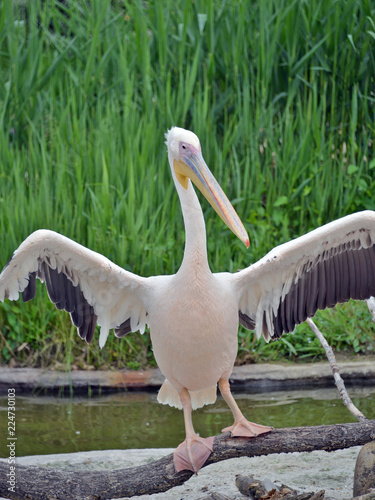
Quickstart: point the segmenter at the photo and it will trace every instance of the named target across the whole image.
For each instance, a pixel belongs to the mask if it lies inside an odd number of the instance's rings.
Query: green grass
[[[26,2],[4,0],[0,5],[0,268],[27,235],[39,227],[56,230],[103,254],[129,270],[144,275],[175,273],[181,261],[184,242],[181,212],[168,167],[163,133],[174,124],[192,129],[199,135],[206,161],[235,206],[249,232],[251,243],[249,251],[233,236],[203,199],[207,225],[209,259],[213,271],[236,270],[256,261],[272,247],[337,217],[363,209],[374,209],[375,10],[370,0],[325,1],[277,0],[264,2],[200,1],[138,1]],[[66,313],[54,310],[41,286],[32,304],[8,303],[0,306],[0,351],[4,363],[11,359],[43,366],[54,364],[139,366],[153,361],[148,337],[134,334],[121,341],[113,338],[101,353],[96,345],[88,346],[78,339]],[[374,349],[374,330],[364,307],[350,305],[336,313],[321,313],[325,333],[336,348],[368,352]],[[254,340],[253,333],[239,331],[240,356],[318,357],[323,354],[304,324],[295,333],[267,346]],[[354,328],[363,322],[360,333]]]

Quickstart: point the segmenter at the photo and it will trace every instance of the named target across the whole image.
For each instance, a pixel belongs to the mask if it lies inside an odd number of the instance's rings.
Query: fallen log
[[[162,492],[187,481],[194,474],[189,471],[176,472],[173,463],[173,455],[171,454],[150,464],[132,468],[109,471],[60,471],[55,469],[33,466],[15,466],[14,475],[15,487],[13,492],[10,488],[10,464],[6,461],[0,462],[0,496],[16,500],[27,499],[39,500],[62,499],[110,499]],[[251,457],[278,453],[305,452],[316,450],[332,451],[365,444],[375,439],[375,419],[366,422],[305,427],[277,429],[266,435],[262,435],[255,439],[233,438],[227,433],[215,437],[212,453],[204,466],[227,459],[245,456]]]

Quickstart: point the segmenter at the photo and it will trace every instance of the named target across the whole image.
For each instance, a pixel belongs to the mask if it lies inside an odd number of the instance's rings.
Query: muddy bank
[[[86,371],[79,370],[68,372],[46,370],[34,368],[14,368],[0,367],[0,391],[6,391],[10,386],[20,392],[40,391],[45,392],[66,392],[72,389],[76,392],[109,392],[123,389],[130,390],[158,390],[164,379],[159,368],[135,371],[130,370]],[[283,390],[320,387],[330,387],[334,386],[333,376],[328,362],[317,362],[319,363],[297,364],[263,363],[235,367],[230,379],[232,388],[260,392],[268,390]],[[340,373],[346,384],[362,386],[369,385],[375,385],[375,359],[366,359],[357,361],[344,361],[339,363]]]

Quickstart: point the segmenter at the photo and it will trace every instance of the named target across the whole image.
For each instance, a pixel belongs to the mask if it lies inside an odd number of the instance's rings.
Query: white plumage
[[[165,135],[171,172],[180,200],[184,219],[186,238],[184,257],[180,269],[175,275],[144,278],[122,269],[104,257],[53,231],[39,230],[30,235],[18,248],[0,275],[0,299],[17,300],[21,291],[25,301],[34,298],[36,277],[46,282],[48,294],[57,307],[68,311],[82,338],[89,342],[93,339],[96,323],[101,327],[99,343],[103,348],[111,328],[119,338],[131,331],[143,330],[149,325],[155,358],[166,379],[159,393],[158,401],[184,409],[186,440],[175,451],[175,463],[177,470],[185,469],[198,470],[210,454],[213,438],[199,438],[194,432],[191,416],[192,409],[215,402],[217,384],[234,415],[234,425],[228,428],[234,436],[253,437],[272,429],[246,421],[230,393],[228,382],[237,352],[237,332],[239,322],[247,328],[255,329],[258,337],[263,334],[266,340],[279,337],[315,313],[318,308],[331,307],[350,298],[365,299],[375,294],[375,213],[370,211],[354,214],[328,224],[292,241],[276,247],[258,262],[237,273],[211,273],[207,259],[205,223],[200,205],[191,181],[197,186],[231,230],[248,246],[248,236],[238,216],[203,160],[199,140],[192,132],[174,127]]]

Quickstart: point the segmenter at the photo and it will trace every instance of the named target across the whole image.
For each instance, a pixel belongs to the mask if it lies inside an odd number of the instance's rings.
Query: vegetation
[[[181,262],[184,240],[181,211],[168,168],[163,133],[174,124],[194,130],[200,138],[205,159],[236,208],[248,231],[251,243],[248,252],[228,230],[204,200],[210,263],[213,271],[233,271],[254,262],[274,246],[343,215],[363,209],[374,209],[375,9],[371,0],[322,1],[284,0],[234,2],[227,0],[166,1],[114,0],[20,2],[4,0],[0,4],[0,269],[24,238],[37,228],[51,228],[101,253],[127,269],[142,275],[174,273]],[[101,353],[95,341],[90,347],[79,339],[67,315],[51,306],[41,285],[33,302],[0,304],[0,348],[2,361],[42,365],[135,367],[153,362],[148,335],[133,334],[120,341],[112,336]],[[318,323],[335,349],[368,354],[375,349],[375,333],[365,304],[352,304],[320,313]],[[318,358],[323,352],[305,324],[294,333],[266,346],[251,333],[240,329],[239,343],[241,359],[303,357]]]

